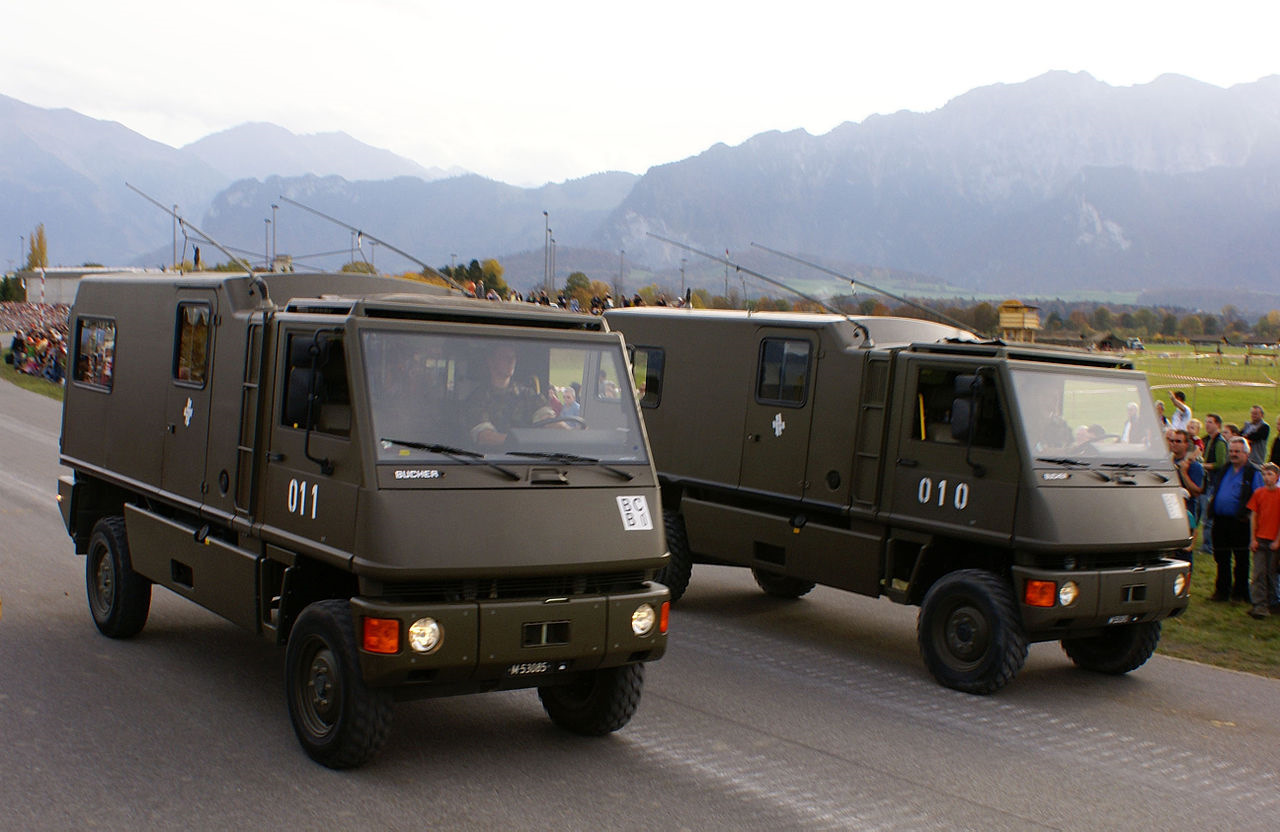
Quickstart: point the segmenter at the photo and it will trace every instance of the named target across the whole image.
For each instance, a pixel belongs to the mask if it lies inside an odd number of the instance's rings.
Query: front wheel
[[[1014,678],[1025,662],[1027,645],[1016,604],[1009,583],[991,572],[975,569],[964,569],[944,575],[929,590],[922,603],[918,621],[918,642],[926,666],[942,685],[968,693],[987,694],[998,690]]]
[[[752,567],[751,572],[758,586],[767,594],[773,597],[788,599],[796,599],[810,592],[815,586],[814,582],[757,569]]]
[[[669,562],[656,574],[656,580],[668,588],[673,603],[679,600],[687,590],[693,567],[692,556],[689,550],[684,522],[681,514],[663,510],[664,529],[669,555]]]
[[[132,570],[129,546],[123,516],[110,516],[99,519],[92,530],[86,562],[86,585],[88,604],[95,624],[101,633],[111,638],[122,639],[132,637],[142,630],[148,618],[152,589],[151,582]]]
[[[1125,674],[1143,665],[1155,651],[1161,635],[1162,622],[1154,621],[1113,627],[1096,636],[1083,638],[1065,638],[1061,640],[1061,646],[1068,657],[1080,668],[1095,672],[1116,675]]]
[[[368,688],[361,674],[355,635],[348,602],[341,600],[325,600],[306,606],[294,625],[286,648],[286,687],[289,712],[296,735],[309,756],[318,763],[333,769],[356,768],[372,759],[386,741],[391,725],[391,693],[385,689]]]
[[[538,694],[545,711],[556,725],[572,732],[587,736],[600,736],[619,730],[629,722],[638,707],[643,685],[644,664],[638,663],[619,667],[607,668],[586,672],[568,684],[539,687]]]

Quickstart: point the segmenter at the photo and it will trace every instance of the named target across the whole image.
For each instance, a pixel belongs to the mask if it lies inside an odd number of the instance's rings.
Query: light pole
[[[272,224],[271,218],[264,218],[264,270],[270,270],[270,235]]]
[[[550,288],[550,253],[549,248],[551,231],[549,225],[549,213],[545,209],[543,212],[544,218],[544,281],[543,286],[549,290]]]
[[[680,297],[683,298],[685,294],[685,265],[687,261],[687,258],[681,258],[680,265],[681,284],[680,285]]]
[[[24,269],[25,267],[21,265],[23,261],[22,258],[25,252],[25,236],[20,234],[19,241],[20,239],[19,256],[19,269]]]
[[[624,260],[625,250],[620,249],[619,270],[618,281],[615,287],[615,292],[618,297],[619,304],[623,295],[624,279]]]
[[[553,235],[550,239],[550,270],[551,282],[548,294],[555,294],[556,269],[556,241]]]
[[[177,271],[177,244],[178,216],[179,207],[177,203],[173,205],[172,226],[172,257],[171,268]]]
[[[278,255],[277,240],[277,232],[278,226],[276,220],[276,213],[278,208],[278,204],[271,204],[272,212],[272,221],[271,225],[272,231],[271,252],[272,258],[270,270],[274,272],[274,265],[275,259]]]

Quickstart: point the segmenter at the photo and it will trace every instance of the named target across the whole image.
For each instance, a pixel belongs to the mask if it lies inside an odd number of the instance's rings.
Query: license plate
[[[527,676],[562,671],[568,668],[567,662],[558,662],[538,661],[512,664],[507,669],[507,676],[512,677]]]
[[[1137,616],[1129,615],[1116,615],[1110,617],[1107,621],[1107,625],[1120,624],[1126,624],[1136,620]]]

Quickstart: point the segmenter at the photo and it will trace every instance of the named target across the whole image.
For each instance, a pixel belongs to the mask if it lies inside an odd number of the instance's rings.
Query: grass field
[[[14,384],[24,389],[39,393],[59,401],[63,399],[64,393],[62,385],[52,383],[44,379],[27,375],[16,371],[10,363],[0,363],[0,379]],[[4,349],[4,355],[8,355],[11,351]]]

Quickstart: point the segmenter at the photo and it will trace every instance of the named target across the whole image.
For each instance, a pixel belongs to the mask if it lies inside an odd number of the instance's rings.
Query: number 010
[[[938,481],[935,495],[934,481],[926,476],[919,481],[917,495],[919,504],[928,504],[935,500],[938,507],[944,507],[947,502],[949,481],[945,479]],[[967,506],[969,491],[969,485],[963,481],[955,485],[951,492],[951,504],[957,510],[964,510]]]

